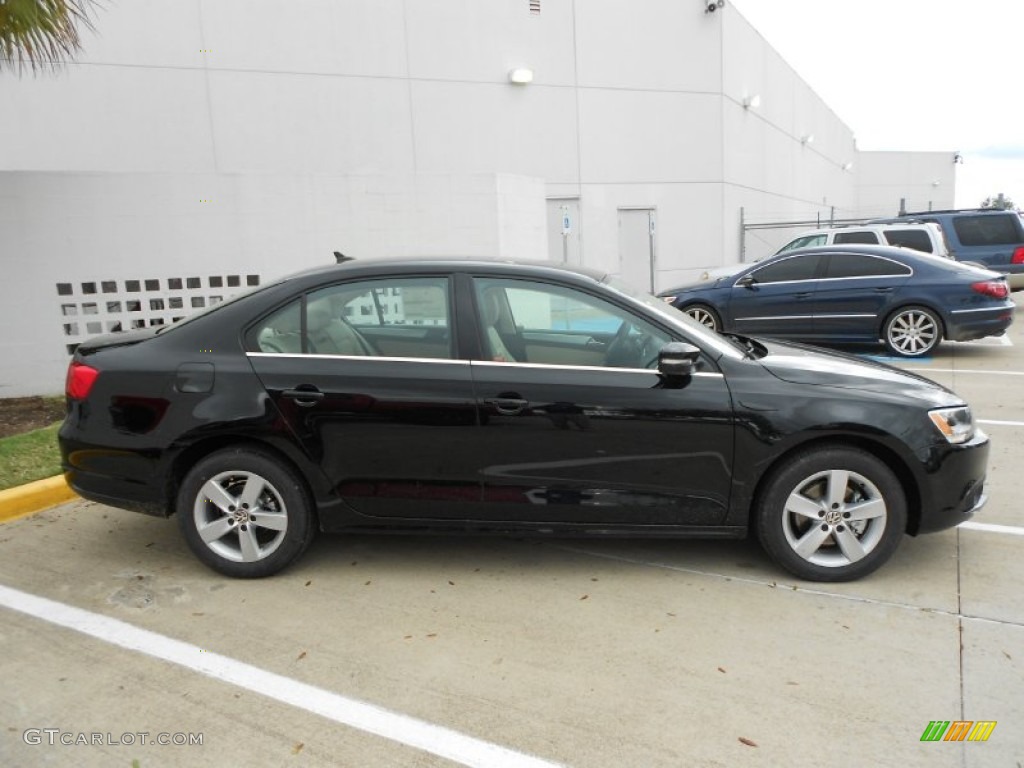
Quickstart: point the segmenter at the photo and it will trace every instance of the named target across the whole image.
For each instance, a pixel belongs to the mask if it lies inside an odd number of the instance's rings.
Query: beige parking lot
[[[298,565],[276,578],[255,582],[232,581],[206,570],[187,551],[175,524],[80,501],[0,527],[0,766],[218,765],[375,766],[528,765],[531,759],[575,766],[1024,766],[1024,524],[1017,473],[1024,467],[1024,321],[1019,319],[1008,341],[944,346],[932,361],[904,364],[964,394],[993,440],[988,504],[972,526],[904,541],[892,562],[865,581],[837,586],[797,582],[775,568],[752,542],[574,541],[464,538],[322,537]],[[933,721],[996,721],[987,742],[921,742],[922,732]],[[378,733],[344,724],[362,701],[384,709]],[[201,735],[202,744],[146,744],[160,735]],[[28,611],[31,596],[56,601]]]

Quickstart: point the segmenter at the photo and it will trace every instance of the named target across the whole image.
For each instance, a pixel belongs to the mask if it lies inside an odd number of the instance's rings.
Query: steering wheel
[[[606,352],[604,364],[609,367],[633,367],[643,354],[639,339],[630,335],[634,328],[632,324],[624,320],[614,336],[609,343]]]

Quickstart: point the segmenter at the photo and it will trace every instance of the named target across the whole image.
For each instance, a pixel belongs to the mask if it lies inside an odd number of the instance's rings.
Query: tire
[[[754,522],[761,545],[775,562],[801,579],[822,582],[850,581],[873,572],[890,558],[898,546],[906,529],[907,511],[904,491],[894,473],[876,457],[858,449],[834,446],[799,452],[772,472],[756,504]]]
[[[886,320],[883,331],[883,336],[887,349],[895,355],[905,357],[920,357],[934,350],[942,340],[943,330],[941,321],[933,311],[919,306],[911,306],[898,309]]]
[[[703,304],[695,304],[687,306],[683,309],[684,313],[688,315],[702,325],[712,331],[720,331],[722,327],[721,321],[716,311],[710,306]]]
[[[236,447],[213,453],[196,464],[185,477],[178,494],[177,513],[180,527],[187,544],[201,562],[216,571],[236,578],[258,578],[275,574],[290,564],[306,550],[315,536],[316,528],[309,495],[296,472],[267,453],[248,447]]]

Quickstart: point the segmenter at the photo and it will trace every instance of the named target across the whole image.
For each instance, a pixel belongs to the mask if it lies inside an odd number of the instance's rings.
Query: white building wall
[[[477,255],[525,259],[542,257],[547,249],[542,181],[505,175],[451,176],[387,176],[271,174],[131,174],[0,172],[0,251],[5,278],[0,281],[0,314],[6,327],[19,329],[0,338],[0,397],[60,392],[70,347],[97,333],[165,324],[256,283],[260,284],[297,270],[334,263],[333,251],[369,258],[386,255]]]
[[[858,195],[858,211],[867,216],[893,216],[899,213],[902,200],[907,212],[948,209],[954,208],[955,178],[954,152],[861,152],[859,159],[860,165]]]
[[[740,256],[740,209],[748,221],[802,217],[857,208],[858,159],[851,132],[729,4],[712,15],[690,0],[541,0],[541,14],[531,14],[529,0],[303,0],[301,14],[282,0],[135,0],[101,7],[80,60],[58,75],[22,78],[0,73],[0,113],[17,119],[0,119],[0,171],[16,171],[3,179],[6,200],[31,201],[34,212],[25,220],[1,210],[0,257],[32,258],[32,266],[3,290],[22,294],[57,281],[56,272],[88,276],[171,263],[217,265],[219,273],[246,265],[266,277],[278,267],[318,263],[335,248],[363,258],[386,254],[450,252],[536,257],[545,252],[545,197],[579,198],[572,258],[591,266],[619,272],[618,209],[645,206],[655,210],[656,287],[663,288]],[[520,65],[534,69],[533,84],[511,85],[507,73]],[[897,174],[897,183],[917,184],[917,167]],[[880,191],[888,179],[883,165],[872,182]],[[743,99],[757,93],[761,106],[744,110]],[[4,374],[0,379],[14,387],[23,377]]]

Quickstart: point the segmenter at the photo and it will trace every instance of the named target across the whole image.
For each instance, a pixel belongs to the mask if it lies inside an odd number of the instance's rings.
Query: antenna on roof
[[[339,251],[334,251],[333,253],[336,259],[336,263],[341,264],[347,261],[354,260],[354,257],[347,256],[343,254]]]

